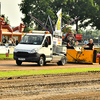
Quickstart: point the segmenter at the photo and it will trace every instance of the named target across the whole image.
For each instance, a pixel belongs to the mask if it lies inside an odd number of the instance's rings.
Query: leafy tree
[[[93,0],[68,0],[67,3],[67,9],[68,7],[67,11],[70,17],[74,19],[75,19],[75,18],[80,16],[80,18],[79,19],[75,21],[76,26],[76,30],[78,33],[78,25],[79,23],[78,23],[80,20],[80,26],[79,24],[80,27],[84,27],[88,26],[91,22],[92,21],[86,21],[88,22],[84,23],[84,20],[91,19],[92,16],[94,16],[94,13],[97,9],[95,5],[94,7]]]
[[[30,22],[34,21],[37,25],[37,26],[41,27],[39,26],[39,22],[38,24],[34,19],[29,16],[29,12],[30,13],[35,17],[41,21],[42,21],[42,22],[44,25],[49,14],[51,17],[52,18],[54,18],[54,14],[52,10],[49,6],[49,3],[52,1],[50,0],[45,1],[47,0],[27,0],[29,1],[25,0],[22,0],[22,2],[20,5],[19,3],[20,9],[25,16],[23,19],[22,19],[25,24],[31,27],[32,27],[32,24],[34,24]]]
[[[65,34],[66,33],[68,33],[68,30],[72,28],[73,27],[68,27],[70,26],[66,27],[61,31]]]
[[[93,26],[97,26],[98,29],[98,23],[97,25],[98,20],[95,20],[95,17],[97,17],[96,19],[98,18],[99,14],[96,16],[95,15],[97,14],[98,10],[99,6],[98,8],[99,0],[22,0],[21,4],[19,4],[20,9],[22,13],[23,13],[25,17],[23,18],[22,19],[26,26],[28,26],[32,27],[33,23],[36,23],[37,28],[40,29],[41,29],[41,25],[32,18],[29,16],[29,12],[30,13],[35,17],[40,20],[44,25],[46,22],[46,20],[49,14],[52,20],[54,26],[55,25],[57,20],[57,18],[56,14],[58,11],[58,10],[62,8],[63,10],[62,17],[67,20],[62,20],[63,25],[67,24],[68,22],[69,24],[70,18],[74,19],[79,16],[81,17],[79,19],[75,21],[76,27],[76,31],[78,31],[78,24],[79,20],[81,23],[79,26],[81,27],[85,27],[89,25],[91,23],[93,23]],[[91,19],[87,21],[88,22],[83,23],[85,19],[86,21],[87,19]],[[46,26],[49,27],[50,29],[50,26]],[[96,2],[98,3],[95,3]],[[67,16],[68,15],[70,16]]]
[[[92,13],[92,17],[90,21],[92,22],[92,25],[90,26],[95,27],[98,29],[100,29],[100,0],[94,0],[93,4],[94,2],[94,4],[97,8],[97,10]]]
[[[29,27],[25,27],[24,31],[22,32],[27,32],[35,30],[34,29]]]
[[[25,17],[23,18],[22,19],[24,23],[28,26],[32,27],[32,23],[30,22],[34,21],[36,24],[36,25],[38,28],[39,29],[41,25],[38,24],[40,23],[37,23],[34,19],[29,16],[29,12],[30,13],[35,17],[41,21],[42,21],[43,24],[47,23],[46,22],[46,20],[49,14],[52,20],[53,26],[56,24],[57,18],[56,14],[59,9],[63,7],[63,4],[61,7],[61,4],[60,6],[58,2],[62,3],[61,2],[61,0],[27,0],[29,1],[25,0],[22,0],[22,2],[23,3],[19,4],[21,12],[23,13]],[[65,15],[68,13],[66,11],[63,15],[63,16],[66,20],[71,18]],[[51,27],[49,26],[48,26],[46,27]],[[63,0],[65,1],[67,0]],[[64,21],[63,23],[65,23]]]

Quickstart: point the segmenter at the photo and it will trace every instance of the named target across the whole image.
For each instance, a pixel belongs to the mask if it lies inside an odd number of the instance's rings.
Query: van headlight
[[[29,53],[35,53],[35,49],[31,50],[30,51]]]
[[[36,53],[38,51],[38,47],[37,49],[33,49],[28,53]]]

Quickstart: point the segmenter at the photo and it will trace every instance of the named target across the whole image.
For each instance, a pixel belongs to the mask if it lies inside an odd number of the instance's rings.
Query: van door
[[[43,49],[44,53],[46,57],[46,61],[51,61],[52,59],[52,53],[53,47],[52,49],[51,37],[49,36],[47,36],[44,42]]]

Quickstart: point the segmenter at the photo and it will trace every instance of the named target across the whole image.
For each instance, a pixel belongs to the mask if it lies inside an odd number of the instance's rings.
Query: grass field
[[[86,68],[82,69],[76,68],[72,68],[74,69],[58,69],[50,70],[46,70],[32,71],[12,71],[0,72],[0,77],[9,77],[18,76],[31,75],[41,75],[50,74],[54,74],[67,73],[75,73],[82,72],[95,71],[100,71],[100,68]]]
[[[13,59],[13,54],[9,54],[9,57],[6,57],[6,54],[0,54],[0,59],[3,59],[1,60],[6,59]]]

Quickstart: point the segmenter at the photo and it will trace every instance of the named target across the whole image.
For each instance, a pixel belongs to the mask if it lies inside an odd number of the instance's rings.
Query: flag
[[[57,16],[58,18],[55,28],[56,33],[57,32],[61,32],[61,26],[62,14],[62,9],[61,9],[57,12]]]
[[[50,23],[52,31],[52,35],[53,33],[53,29],[51,19],[49,15],[48,16]]]

